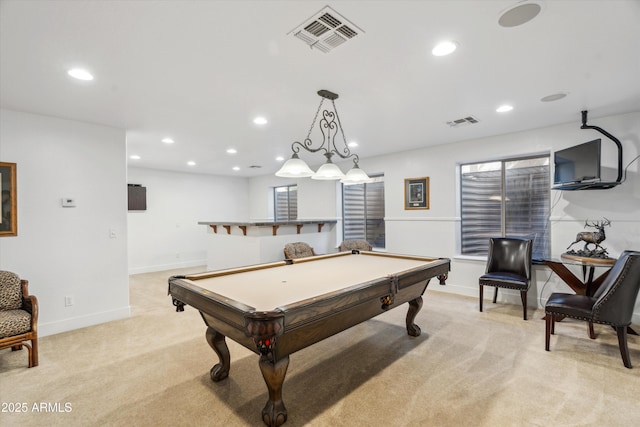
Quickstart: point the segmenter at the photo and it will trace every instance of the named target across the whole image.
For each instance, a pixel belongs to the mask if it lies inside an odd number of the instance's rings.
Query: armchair
[[[627,329],[630,325],[637,296],[640,289],[640,251],[624,251],[613,266],[609,274],[593,296],[559,293],[553,293],[549,298],[545,306],[545,319],[546,323],[545,334],[545,350],[549,352],[550,342],[550,335],[554,333],[556,320],[566,317],[587,321],[591,329],[593,323],[610,325],[616,330],[620,352],[625,368],[632,368],[627,341]]]
[[[28,364],[30,368],[38,365],[38,342],[37,333],[38,305],[36,296],[28,294],[28,281],[20,279],[18,275],[7,271],[0,271],[0,349],[11,347],[13,351],[21,350],[23,345],[28,348]]]
[[[285,259],[293,259],[314,256],[316,255],[314,249],[308,244],[304,242],[286,243],[284,250]]]
[[[355,239],[353,240],[344,240],[340,245],[338,249],[340,252],[347,251],[357,250],[372,251],[372,246],[367,240],[361,240]]]
[[[519,238],[490,238],[489,253],[485,274],[479,278],[479,311],[483,312],[483,294],[484,286],[491,286],[495,287],[493,303],[497,303],[498,287],[513,289],[520,291],[521,298],[523,309],[523,318],[527,321],[527,293],[530,286],[532,266],[532,240]]]

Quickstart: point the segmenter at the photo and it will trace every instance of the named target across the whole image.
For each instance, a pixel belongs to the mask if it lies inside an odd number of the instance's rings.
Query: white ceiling
[[[341,95],[335,102],[348,140],[357,140],[362,169],[366,170],[366,158],[393,152],[564,123],[581,124],[580,110],[589,110],[589,119],[640,110],[640,0],[541,0],[542,12],[532,21],[516,28],[498,26],[500,13],[520,2],[511,0],[403,1],[57,1],[0,1],[0,99],[2,108],[60,117],[126,129],[129,153],[142,156],[128,164],[143,167],[224,175],[251,176],[274,173],[280,166],[275,156],[289,157],[291,142],[305,138],[321,98],[315,92],[325,88]],[[310,48],[288,33],[327,4],[365,32],[327,54]],[[460,46],[452,55],[437,58],[429,52],[442,39],[454,39]],[[93,82],[78,82],[66,75],[67,69],[80,65],[95,75]],[[471,115],[480,123],[451,129],[445,122]],[[562,91],[570,94],[557,102],[540,102],[542,97]],[[498,114],[494,110],[504,102],[514,105],[513,112]],[[267,116],[269,123],[261,128],[251,122],[256,115]],[[311,165],[321,163],[322,155],[301,154]],[[170,146],[159,141],[168,135],[176,141]],[[225,149],[236,148],[239,154],[229,156]],[[198,162],[193,168],[185,165],[189,159]]]

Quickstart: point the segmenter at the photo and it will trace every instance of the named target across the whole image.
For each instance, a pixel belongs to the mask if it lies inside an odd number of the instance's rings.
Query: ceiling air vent
[[[364,31],[329,7],[327,6],[288,33],[301,40],[310,47],[326,53],[352,39]]]
[[[476,118],[472,116],[468,116],[466,117],[450,121],[448,121],[445,123],[451,127],[458,127],[467,125],[471,124],[475,124],[479,122],[480,121]]]

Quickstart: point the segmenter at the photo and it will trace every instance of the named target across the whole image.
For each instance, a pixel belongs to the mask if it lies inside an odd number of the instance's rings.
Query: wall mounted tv
[[[606,182],[601,180],[601,140],[599,139],[558,151],[554,153],[554,185],[551,189],[560,190],[587,190],[610,189],[622,184],[623,169],[622,164],[623,152],[622,145],[616,137],[598,126],[587,125],[587,110],[582,110],[582,124],[579,129],[596,130],[610,139],[616,144],[618,153],[617,172],[617,180]]]
[[[597,139],[558,151],[554,153],[554,188],[559,189],[565,189],[569,190],[599,183],[601,179],[601,140]]]
[[[138,184],[128,184],[128,211],[144,211],[147,209],[146,192],[146,188]]]

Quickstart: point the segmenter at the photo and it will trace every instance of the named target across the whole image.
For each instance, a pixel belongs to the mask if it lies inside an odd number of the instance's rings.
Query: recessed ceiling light
[[[255,118],[254,117],[253,123],[259,125],[264,125],[268,123],[268,121],[265,117],[259,116]]]
[[[456,50],[458,45],[456,42],[450,41],[443,41],[435,46],[432,51],[433,56],[443,56],[448,55],[455,51]]]
[[[501,15],[498,21],[500,26],[509,28],[525,24],[535,18],[541,12],[541,5],[533,2],[524,2],[508,9],[503,13]]]
[[[196,164],[196,162],[194,161],[189,161],[188,160],[187,165],[191,166],[195,166]]]
[[[513,110],[513,106],[509,105],[502,105],[496,109],[496,112],[500,113],[507,112]]]
[[[235,165],[232,169],[235,171],[239,171],[240,169],[240,167],[236,166]]]
[[[168,138],[163,138],[161,141],[161,142],[169,144],[173,144],[175,141],[171,138],[166,137]]]
[[[284,157],[280,156],[277,156],[275,160],[280,162],[284,161]]]
[[[93,80],[94,78],[88,71],[81,69],[71,69],[68,71],[68,75],[72,77],[80,80],[89,81]]]
[[[559,92],[554,94],[548,95],[540,99],[540,101],[545,102],[550,102],[559,100],[564,98],[569,94],[566,92]]]
[[[134,160],[138,160],[142,158],[138,155],[132,155],[131,154],[130,159]]]
[[[355,141],[350,141],[348,144],[349,147],[354,148],[358,146],[358,143]]]
[[[237,150],[233,148],[230,148],[226,150],[226,153],[229,154],[236,154],[237,152]]]

